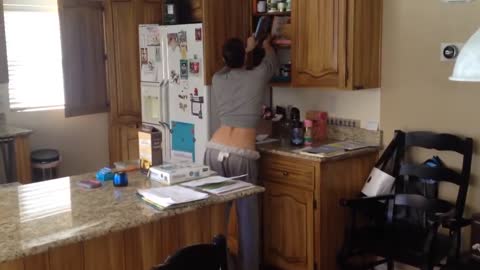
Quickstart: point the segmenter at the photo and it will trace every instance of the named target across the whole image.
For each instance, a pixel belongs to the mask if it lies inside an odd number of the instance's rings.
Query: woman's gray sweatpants
[[[238,270],[259,270],[260,266],[260,207],[258,195],[254,195],[246,198],[240,199],[236,201],[238,226],[239,230],[239,256],[238,260],[239,264]],[[259,152],[221,145],[210,142],[207,145],[207,149],[205,155],[205,164],[220,175],[227,177],[232,177],[247,174],[242,180],[254,184],[258,185],[258,160],[260,156]],[[229,203],[226,214],[227,222],[229,219],[229,215],[232,203]]]

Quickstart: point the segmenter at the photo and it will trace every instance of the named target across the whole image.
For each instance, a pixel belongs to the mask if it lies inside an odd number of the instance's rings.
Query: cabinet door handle
[[[285,171],[281,173],[284,175],[282,176],[288,176],[289,174],[289,173]]]

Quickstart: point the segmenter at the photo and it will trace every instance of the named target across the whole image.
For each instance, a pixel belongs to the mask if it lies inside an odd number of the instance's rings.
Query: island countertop
[[[263,192],[265,188],[257,187],[224,196],[211,196],[206,200],[171,209],[159,211],[154,209],[141,201],[136,194],[137,189],[141,188],[160,187],[160,184],[149,180],[139,172],[129,173],[129,187],[117,188],[110,182],[105,183],[103,187],[97,189],[89,190],[80,187],[76,184],[82,180],[95,178],[93,173],[47,181],[28,185],[9,185],[0,189],[0,263],[44,252],[51,248],[79,242],[102,236],[110,233],[127,229],[191,211],[211,205],[223,203],[244,197]]]

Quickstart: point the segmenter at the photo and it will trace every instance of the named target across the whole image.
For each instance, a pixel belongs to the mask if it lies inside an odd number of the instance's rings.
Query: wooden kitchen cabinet
[[[293,157],[269,153],[262,153],[260,174],[265,186],[263,214],[264,263],[267,268],[287,270],[337,270],[336,257],[343,243],[344,231],[348,214],[345,208],[340,207],[339,200],[343,198],[350,198],[358,195],[367,177],[374,165],[378,155],[377,151],[369,151],[352,156],[323,161],[299,157]]]
[[[131,159],[138,159],[138,139],[137,128],[141,122],[140,72],[139,61],[138,24],[159,24],[162,20],[162,2],[154,0],[105,0],[105,29],[107,68],[107,77],[110,100],[109,141],[110,162]]]
[[[18,136],[15,137],[15,165],[17,181],[22,184],[27,184],[32,182],[31,154],[29,134]]]
[[[113,162],[120,161],[135,160],[139,158],[139,148],[138,133],[138,129],[136,125],[115,125],[110,127],[110,144],[120,146],[117,148],[111,148],[110,151],[111,157],[114,155],[115,159],[110,161]]]
[[[299,87],[312,87],[349,89],[380,88],[381,56],[381,41],[383,0],[370,0],[366,1],[350,0],[293,0],[291,17],[293,29],[293,37],[291,57],[292,65],[292,86]]]
[[[299,86],[337,86],[341,88],[345,87],[346,79],[347,27],[347,0],[319,0],[303,1],[299,0],[294,2],[292,6],[292,19],[295,39],[293,43],[292,72],[294,85]]]
[[[273,265],[282,269],[295,269],[299,270],[303,269],[308,270],[313,269],[314,264],[314,260],[313,256],[314,250],[313,242],[314,238],[313,227],[314,224],[313,219],[314,199],[313,192],[304,189],[282,185],[271,182],[265,182],[266,191],[264,195],[264,260],[267,265]]]
[[[358,0],[292,0],[292,12],[256,13],[256,7],[258,0],[251,0],[253,9],[252,18],[254,31],[260,16],[288,17],[290,21],[281,27],[280,36],[281,43],[274,44],[284,68],[291,62],[291,78],[279,76],[275,76],[272,86],[291,87],[310,87],[336,89],[347,89],[354,90],[380,87],[381,57],[381,43],[383,0],[370,0],[366,1]]]
[[[163,15],[163,0],[105,0],[105,27],[107,70],[107,82],[110,101],[110,133],[109,137],[110,159],[111,163],[130,157],[138,157],[138,152],[135,156],[133,152],[138,151],[138,139],[132,134],[131,127],[141,125],[140,69],[139,71],[138,24],[161,24]],[[205,82],[210,84],[214,73],[223,66],[221,51],[224,42],[227,38],[234,37],[246,38],[250,34],[248,20],[251,5],[246,4],[248,0],[186,0],[185,3],[190,2],[188,6],[192,9],[190,18],[203,21],[204,27],[203,39],[205,44],[205,57],[204,61],[205,69]],[[182,13],[189,12],[182,9]]]

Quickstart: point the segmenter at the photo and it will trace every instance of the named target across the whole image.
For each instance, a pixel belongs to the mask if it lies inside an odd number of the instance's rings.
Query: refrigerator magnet
[[[155,60],[158,64],[159,63],[162,61],[161,58],[161,48],[159,47],[155,47]]]
[[[191,95],[190,97],[191,105],[191,113],[193,116],[197,116],[199,119],[203,119],[202,104],[204,104],[204,97],[202,96],[195,96]]]
[[[198,76],[200,72],[200,60],[196,58],[196,55],[195,58],[190,60],[189,65],[190,69],[190,73],[193,75],[194,75]]]
[[[178,46],[178,37],[177,33],[169,33],[168,35],[167,33],[168,43],[168,47],[173,51],[175,51]]]
[[[187,32],[185,31],[180,31],[178,34],[178,42],[180,47],[181,57],[182,59],[186,59],[187,57],[188,48],[187,41]]]
[[[186,103],[184,103],[180,102],[179,104],[179,108],[184,112],[186,112],[186,110],[188,106]]]
[[[195,31],[195,37],[196,41],[201,41],[202,39],[202,29],[200,28],[196,28]]]
[[[188,60],[182,59],[180,61],[180,79],[184,80],[188,80]]]
[[[179,77],[180,77],[178,73],[176,72],[178,71],[172,70],[170,74],[170,82],[172,83],[179,84]]]
[[[140,50],[141,58],[141,64],[144,65],[148,64],[148,49],[146,48],[142,48],[140,49],[141,51]]]

